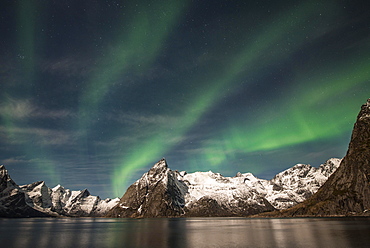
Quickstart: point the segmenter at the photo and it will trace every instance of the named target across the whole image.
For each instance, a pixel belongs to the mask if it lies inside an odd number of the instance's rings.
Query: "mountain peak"
[[[154,179],[162,178],[164,173],[168,171],[169,169],[166,160],[163,158],[155,164],[153,166],[148,172],[147,175],[151,178],[156,178]]]
[[[0,165],[0,177],[7,177],[8,175],[8,171],[6,169],[4,165]]]
[[[0,165],[0,174],[1,172],[0,176],[3,177],[5,177],[7,174],[7,170],[6,170],[4,165]]]
[[[53,188],[52,187],[52,191],[63,190],[64,190],[64,187],[59,184],[57,185]]]
[[[155,164],[154,164],[152,168],[157,168],[155,169],[159,168],[163,168],[167,169],[168,167],[167,163],[165,159],[166,158],[163,158],[160,160]]]
[[[358,121],[368,118],[370,118],[370,98],[369,98],[366,103],[362,105],[361,110],[357,118],[358,118]]]
[[[89,189],[84,188],[86,189],[81,190],[79,194],[80,197],[87,197],[91,195],[89,191],[87,190]]]

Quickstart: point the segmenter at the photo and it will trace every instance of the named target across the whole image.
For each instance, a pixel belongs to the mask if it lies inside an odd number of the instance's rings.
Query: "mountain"
[[[41,181],[21,186],[17,185],[11,178],[3,165],[0,165],[0,217],[32,217],[63,216],[77,217],[90,216],[103,216],[114,206],[118,203],[119,199],[110,199],[102,200],[97,196],[92,196],[87,189],[80,191],[72,191],[59,185],[51,189],[46,186],[45,182]]]
[[[278,174],[271,180],[260,179],[249,173],[239,173],[234,177],[225,177],[218,173],[208,172],[198,172],[190,173],[174,171],[169,168],[165,159],[159,161],[135,183],[131,185],[121,199],[108,200],[102,201],[99,197],[91,196],[87,189],[80,191],[71,191],[59,185],[52,189],[48,188],[43,181],[27,185],[19,186],[10,178],[4,166],[0,166],[0,217],[14,217],[69,216],[99,216],[129,218],[149,217],[210,216],[246,216],[262,213],[259,217],[332,216],[370,216],[370,98],[361,108],[354,126],[347,154],[343,159],[330,159],[317,168],[308,165],[298,164]]]
[[[72,217],[101,216],[105,214],[109,210],[118,203],[119,199],[109,199],[103,200],[98,196],[92,196],[88,190],[86,189],[79,191],[72,191],[63,187],[63,186],[58,185],[50,190],[50,194],[46,194],[48,198],[50,195],[50,198],[52,205],[50,210],[59,214]]]
[[[348,150],[339,167],[329,178],[319,190],[311,197],[300,204],[288,209],[277,212],[267,213],[261,216],[274,217],[318,216],[370,216],[370,99],[365,103],[361,108],[354,126]]]
[[[92,196],[87,189],[79,191],[72,191],[59,185],[53,188],[46,187],[45,182],[41,181],[22,186],[18,186],[10,177],[4,166],[0,166],[0,217],[30,217],[63,216],[75,217],[92,216],[123,217],[135,217],[206,216],[246,216],[279,209],[285,209],[303,201],[316,192],[318,189],[337,168],[341,160],[332,158],[317,168],[308,165],[298,164],[278,174],[271,180],[260,179],[249,173],[239,173],[234,177],[224,177],[220,173],[206,172],[198,172],[190,173],[174,171],[168,168],[166,160],[162,159],[132,185],[128,189],[122,198],[101,200],[98,196]]]
[[[323,164],[321,164],[318,168],[303,164],[298,164],[276,175],[270,182],[270,184],[274,185],[275,189],[271,191],[266,197],[276,209],[285,209],[293,206],[303,201],[313,195],[326,181],[329,177],[339,166],[341,159],[333,158],[328,160]]]
[[[197,216],[246,216],[263,212],[287,208],[303,201],[316,192],[319,188],[336,169],[339,165],[341,159],[330,159],[318,168],[307,165],[299,164],[278,174],[271,180],[260,179],[249,173],[239,173],[234,177],[225,177],[218,173],[208,172],[198,172],[190,173],[174,171],[168,168],[167,161],[163,158],[138,180],[130,186],[117,205],[108,212],[107,217],[135,218],[142,217],[167,217],[182,216],[186,217]]]
[[[10,178],[7,171],[3,165],[0,165],[0,217],[44,217],[48,216],[48,215],[33,208],[27,204],[28,198],[27,194],[21,190],[19,186]]]
[[[138,180],[128,188],[126,192],[117,205],[108,212],[107,217],[119,217],[123,218],[132,217],[159,217],[180,216],[184,214],[185,199],[184,196],[187,191],[187,185],[182,181],[178,180],[178,173],[169,169],[165,160],[163,159],[157,163],[146,173]]]

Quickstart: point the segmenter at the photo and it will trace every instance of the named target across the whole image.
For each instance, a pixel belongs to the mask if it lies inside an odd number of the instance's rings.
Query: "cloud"
[[[47,109],[42,107],[37,106],[29,99],[19,99],[7,97],[4,103],[0,105],[0,116],[4,116],[13,120],[21,120],[29,118],[55,119],[59,119],[69,117],[74,117],[75,115],[74,113],[66,109],[56,110]]]
[[[79,57],[71,56],[67,56],[53,60],[46,60],[41,63],[41,69],[43,72],[47,72],[53,74],[62,75],[66,77],[79,76],[85,76],[91,73],[92,68],[92,60],[90,59],[83,59]]]
[[[0,111],[1,115],[4,115],[10,117],[14,119],[20,119],[25,118],[31,115],[31,114],[34,110],[32,106],[28,100],[16,100],[12,98],[8,98],[5,104],[0,105]]]
[[[7,158],[0,161],[0,164],[2,164],[6,166],[9,165],[14,165],[19,164],[28,163],[31,161],[27,159],[24,159],[24,157],[9,157],[11,158]]]
[[[8,141],[12,144],[22,144],[29,143],[31,140],[34,144],[43,145],[73,145],[76,141],[77,137],[79,136],[76,132],[59,130],[43,128],[29,127],[18,127],[14,126],[10,127],[0,126],[0,136],[7,137],[9,133],[12,138]]]
[[[117,121],[121,123],[128,124],[133,126],[142,125],[147,126],[145,125],[164,126],[170,126],[178,122],[179,118],[179,117],[175,116],[163,115],[148,114],[136,113],[117,113],[113,114],[109,114],[107,118]]]

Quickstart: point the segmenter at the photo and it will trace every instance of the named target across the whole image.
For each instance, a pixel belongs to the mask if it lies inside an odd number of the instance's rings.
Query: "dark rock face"
[[[347,153],[339,167],[319,190],[310,198],[302,203],[295,206],[289,209],[283,210],[279,212],[267,213],[266,216],[273,217],[280,216],[284,217],[303,216],[338,216],[336,215],[349,216],[353,215],[360,216],[370,216],[370,99],[368,99],[366,104],[362,106],[353,130],[351,139]]]
[[[130,186],[120,201],[107,215],[107,217],[118,217],[125,218],[129,217],[133,218],[144,217],[162,217],[179,216],[183,214],[183,209],[185,202],[183,195],[186,190],[186,185],[178,180],[177,179],[175,173],[168,168],[166,161],[163,159],[157,163],[135,183]]]
[[[45,217],[49,215],[39,211],[30,206],[28,202],[30,202],[28,197],[13,180],[9,176],[7,171],[2,164],[0,167],[0,217]]]
[[[215,217],[232,216],[233,214],[228,211],[225,207],[221,205],[214,199],[210,198],[206,196],[207,197],[203,197],[200,199],[194,204],[193,204],[191,208],[187,210],[187,212],[186,216],[189,217]]]
[[[261,199],[262,202],[259,204],[251,204],[245,199],[240,199],[237,206],[233,206],[231,207],[227,205],[223,204],[219,204],[215,199],[205,196],[200,199],[195,203],[190,208],[186,209],[185,217],[242,217],[268,211],[274,211],[275,209],[266,199],[262,198]]]

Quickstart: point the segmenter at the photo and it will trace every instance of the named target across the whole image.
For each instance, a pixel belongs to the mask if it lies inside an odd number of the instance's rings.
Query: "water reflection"
[[[368,247],[370,240],[370,219],[365,218],[351,219],[316,218],[298,219],[255,219],[233,218],[206,218],[162,219],[111,219],[89,218],[41,219],[0,219],[0,247],[51,247],[55,248],[62,247],[174,247],[178,248],[185,247]]]

